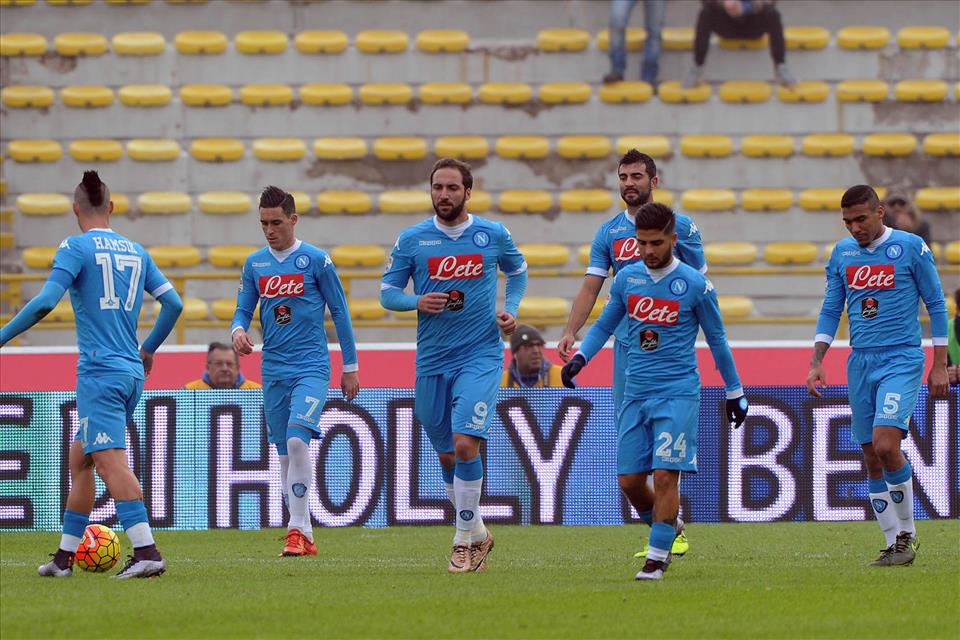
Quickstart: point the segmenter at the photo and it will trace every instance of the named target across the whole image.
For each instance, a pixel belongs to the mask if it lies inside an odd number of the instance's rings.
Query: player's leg
[[[451,404],[449,383],[445,375],[435,375],[431,376],[417,376],[415,382],[415,416],[423,427],[437,455],[447,496],[456,512],[456,501],[454,491],[454,481],[455,459],[452,433],[450,429],[450,420]]]
[[[615,420],[619,420],[619,414],[624,402],[624,394],[626,378],[625,372],[627,361],[628,346],[620,341],[615,341],[613,348],[612,396],[614,415]]]
[[[264,412],[268,443],[273,445],[277,452],[280,465],[280,476],[282,498],[284,506],[289,510],[289,504],[287,486],[287,478],[289,467],[289,459],[286,441],[287,437],[286,430],[289,419],[290,409],[290,394],[291,384],[285,380],[264,380],[263,394]]]
[[[640,519],[649,526],[653,520],[654,493],[649,463],[650,457],[649,440],[644,433],[643,416],[643,401],[634,399],[623,400],[616,418],[618,435],[617,446],[617,462],[618,484],[630,503],[637,512]],[[634,557],[645,557],[647,549],[643,547]]]
[[[68,577],[72,575],[72,567],[75,555],[80,543],[95,501],[95,479],[92,459],[84,454],[81,440],[82,432],[81,426],[69,450],[68,464],[71,481],[71,488],[66,503],[63,517],[62,534],[59,546],[51,561],[38,568],[38,574],[43,577]]]

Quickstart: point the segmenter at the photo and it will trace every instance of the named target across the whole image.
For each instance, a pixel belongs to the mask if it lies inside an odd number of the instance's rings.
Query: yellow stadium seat
[[[228,162],[240,160],[245,155],[245,149],[242,141],[235,138],[200,138],[191,142],[190,153],[195,159],[206,162]]]
[[[749,297],[738,295],[718,295],[718,304],[723,320],[744,318],[753,314],[755,306]]]
[[[299,90],[299,95],[300,99],[304,104],[318,106],[337,106],[349,104],[353,101],[353,90],[348,84],[340,83],[312,83],[301,86]]]
[[[729,136],[721,135],[687,135],[680,138],[680,149],[682,154],[689,157],[711,157],[716,158],[729,156],[733,151],[733,141]]]
[[[593,306],[588,317],[588,321],[594,321],[601,315],[603,310],[607,303],[608,299],[601,296],[598,297]]]
[[[111,88],[101,85],[73,85],[62,88],[60,94],[61,100],[66,106],[80,108],[97,108],[110,106],[114,100],[114,94]]]
[[[566,265],[570,256],[570,252],[568,248],[562,244],[546,243],[523,243],[517,247],[522,254],[530,267],[561,267]]]
[[[427,154],[427,143],[425,139],[414,136],[394,136],[377,138],[373,145],[373,153],[378,159],[388,161],[413,160],[423,159]]]
[[[190,245],[157,245],[147,248],[148,252],[158,267],[162,268],[181,267],[191,267],[200,264],[201,260],[201,254],[197,247]]]
[[[960,187],[956,186],[949,187],[932,187],[922,188],[917,191],[915,201],[916,205],[924,210],[931,211],[953,211],[960,210]]]
[[[751,211],[781,211],[789,209],[793,206],[794,198],[793,192],[788,189],[758,188],[744,190],[741,194],[741,205],[744,210]]]
[[[719,97],[725,102],[730,103],[759,103],[766,102],[772,94],[772,90],[769,83],[760,81],[726,81],[719,87],[718,92]]]
[[[802,102],[807,103],[815,103],[824,102],[829,97],[830,89],[828,83],[821,81],[801,81],[790,87],[780,85],[778,88],[778,99],[783,102],[794,103]]]
[[[297,33],[294,40],[295,46],[299,52],[306,54],[337,54],[341,53],[347,49],[349,42],[348,35],[340,31],[333,31],[311,30]]]
[[[73,159],[79,162],[111,162],[119,160],[123,154],[122,145],[118,141],[110,139],[79,139],[71,142],[68,147],[68,152]]]
[[[289,105],[293,100],[293,89],[289,85],[283,84],[249,84],[241,87],[240,92],[240,101],[244,104],[255,106],[282,106]]]
[[[5,250],[15,248],[15,239],[14,234],[10,232],[2,231],[4,232],[0,232],[0,250]]]
[[[912,155],[917,146],[917,140],[912,134],[904,133],[873,133],[865,136],[863,142],[863,151],[866,155],[888,157]]]
[[[889,88],[886,82],[879,80],[846,80],[841,82],[837,86],[836,93],[838,101],[843,102],[881,102],[887,99],[889,92]]]
[[[113,215],[126,215],[129,211],[130,207],[129,198],[125,194],[115,193],[111,193],[111,200],[114,204]]]
[[[532,88],[527,83],[513,82],[503,82],[501,83],[485,83],[480,86],[478,93],[478,97],[481,102],[489,104],[521,104],[531,101],[533,94]]]
[[[141,213],[151,215],[168,215],[188,213],[192,210],[193,204],[189,195],[182,192],[165,192],[156,191],[142,193],[137,200],[137,207]]]
[[[845,188],[811,188],[800,191],[799,200],[800,207],[808,211],[827,211],[838,212],[840,209],[840,204]]]
[[[317,207],[319,212],[325,214],[364,214],[370,212],[372,208],[372,199],[367,193],[358,191],[326,191],[319,194],[317,198]]]
[[[811,134],[804,137],[801,145],[802,151],[805,155],[817,157],[837,157],[846,156],[852,154],[854,150],[854,139],[852,135],[837,133],[835,134]]]
[[[378,298],[351,298],[347,300],[350,314],[352,320],[379,320],[386,317],[386,310],[380,303]]]
[[[432,211],[433,207],[430,193],[423,191],[384,191],[379,195],[378,202],[378,207],[381,212],[386,213],[410,214],[415,213],[426,213]]]
[[[219,54],[225,52],[229,42],[226,34],[218,31],[185,31],[177,34],[174,41],[176,49],[182,54],[195,55],[206,55]]]
[[[170,139],[135,139],[128,141],[126,148],[128,156],[132,159],[137,161],[154,162],[173,161],[179,158],[181,150],[179,145],[176,140]]]
[[[674,51],[687,51],[693,49],[694,37],[694,31],[693,27],[664,27],[661,33],[663,49]]]
[[[248,194],[241,192],[206,192],[199,194],[197,199],[198,209],[202,212],[207,214],[222,215],[239,215],[247,213],[252,209],[252,202],[251,198]]]
[[[50,247],[29,247],[24,249],[22,253],[22,261],[28,268],[42,270],[50,269],[52,265],[58,246]]]
[[[163,106],[169,103],[172,97],[172,92],[169,86],[157,84],[150,85],[127,85],[120,88],[119,93],[120,102],[128,106],[145,107],[154,107]]]
[[[837,34],[837,43],[840,48],[847,49],[880,49],[886,46],[890,39],[890,33],[887,28],[880,26],[849,26],[840,29]]]
[[[401,53],[406,51],[408,47],[408,34],[403,31],[377,30],[370,30],[357,33],[355,41],[356,48],[362,52],[372,54],[391,53]]]
[[[954,264],[960,264],[960,241],[952,241],[947,243],[944,252],[947,262]]]
[[[45,37],[39,34],[31,33],[6,33],[0,35],[0,56],[40,56],[47,52],[48,43]]]
[[[466,83],[454,82],[432,82],[423,84],[418,87],[418,96],[421,102],[428,104],[467,104],[473,99],[473,92],[470,86]]]
[[[493,197],[487,192],[475,189],[471,189],[471,195],[467,207],[470,212],[475,213],[481,213],[489,211],[493,205]]]
[[[549,82],[541,85],[538,92],[539,100],[544,103],[551,104],[569,104],[582,103],[588,101],[592,94],[592,88],[588,83],[582,82]]]
[[[10,141],[7,148],[7,152],[14,161],[21,163],[53,163],[58,161],[62,155],[61,145],[57,141],[50,139],[19,139]]]
[[[817,260],[818,252],[818,248],[816,244],[812,242],[774,242],[767,245],[764,249],[764,257],[766,261],[771,264],[810,264]]]
[[[946,99],[948,91],[948,87],[946,82],[942,80],[904,80],[897,83],[894,88],[894,93],[897,100],[907,102],[939,102]]]
[[[67,323],[74,322],[75,317],[72,304],[69,298],[64,298],[58,302],[55,306],[42,320],[44,322],[65,322]]]
[[[470,38],[466,31],[459,30],[427,30],[419,32],[415,40],[416,47],[421,51],[429,53],[447,53],[462,52],[469,46]]]
[[[294,198],[295,204],[295,211],[299,214],[304,214],[310,212],[312,209],[312,200],[308,193],[302,191],[292,190],[288,193]]]
[[[67,32],[59,34],[54,38],[54,48],[59,55],[66,56],[97,56],[105,54],[108,50],[108,43],[105,37],[98,33]]]
[[[934,133],[926,135],[923,141],[923,149],[926,154],[934,156],[960,156],[960,133],[956,132],[951,132],[947,133]]]
[[[537,46],[541,51],[550,52],[572,52],[583,51],[589,46],[590,40],[590,35],[587,31],[580,29],[554,28],[556,29],[544,29],[540,31],[537,36]]]
[[[566,320],[569,314],[570,304],[568,300],[560,297],[546,296],[524,296],[519,305],[519,316],[526,321],[553,321]]]
[[[412,99],[413,91],[409,84],[401,83],[371,83],[362,85],[359,93],[361,101],[366,104],[373,105],[383,105],[387,104],[394,105],[406,104]]]
[[[728,242],[709,242],[703,247],[707,263],[711,265],[747,265],[752,263],[756,260],[758,253],[758,247],[751,242],[732,241]]]
[[[384,248],[378,245],[368,244],[355,244],[351,245],[337,245],[330,252],[330,256],[337,268],[356,267],[378,267],[384,265],[386,258]]]
[[[534,136],[503,136],[497,139],[495,143],[495,153],[503,158],[524,159],[538,159],[546,157],[549,152],[549,142],[547,138],[543,136]]]
[[[217,319],[231,321],[234,315],[236,308],[236,298],[220,298],[213,301],[210,306],[213,316]],[[242,266],[242,261],[238,266]]]
[[[719,47],[728,50],[756,50],[769,48],[767,35],[765,35],[758,38],[729,38],[719,37]]]
[[[185,297],[183,300],[183,310],[180,317],[184,320],[206,320],[209,315],[209,310],[207,304],[203,299],[191,297]],[[153,309],[155,315],[159,313],[160,303],[155,303]],[[236,300],[232,298],[235,309]]]
[[[578,247],[577,251],[577,255],[578,263],[584,266],[588,266],[590,262],[591,246],[590,244],[583,244]]]
[[[826,48],[830,40],[830,33],[827,29],[817,26],[786,26],[784,29],[784,36],[788,50],[798,50],[805,49],[809,50]]]
[[[476,160],[485,158],[489,152],[489,142],[483,136],[443,136],[437,138],[434,144],[434,154],[439,157],[452,157],[467,160]]]
[[[661,135],[629,135],[618,138],[616,142],[616,153],[622,155],[626,153],[631,149],[636,149],[654,158],[664,158],[669,157],[672,153],[672,147],[668,137]]]
[[[681,202],[683,207],[688,210],[697,211],[723,211],[733,209],[736,205],[736,197],[733,191],[728,189],[714,189],[698,188],[685,190],[681,197]]]
[[[233,90],[226,85],[220,84],[189,84],[182,87],[180,93],[180,99],[186,105],[200,107],[217,107],[229,105],[233,100]]]
[[[625,33],[626,47],[628,51],[639,51],[643,49],[646,41],[647,35],[645,29],[637,27],[627,27]],[[608,28],[598,32],[596,39],[597,47],[604,52],[609,51],[610,41]]]
[[[549,192],[538,190],[508,190],[501,193],[498,202],[498,207],[501,212],[508,213],[542,213],[550,210],[553,205],[553,197]]]
[[[651,98],[653,94],[653,88],[649,83],[641,81],[623,81],[612,83],[604,84],[600,87],[599,92],[600,99],[604,102],[609,103],[640,103],[645,102]]]
[[[208,262],[214,266],[221,268],[234,268],[241,267],[248,256],[260,248],[255,245],[215,245],[208,250],[207,257]]]
[[[742,155],[749,157],[787,157],[793,154],[794,150],[794,138],[784,135],[750,135],[742,138],[740,146],[740,151]]]
[[[652,191],[652,201],[672,207],[675,201],[675,196],[674,192],[668,189],[659,188]],[[626,203],[621,200],[621,204],[625,209]]]
[[[286,51],[289,43],[287,35],[280,31],[261,31],[253,30],[238,32],[234,39],[234,46],[237,51],[244,54],[279,54]]]
[[[942,26],[908,26],[900,29],[897,34],[897,40],[901,49],[913,49],[917,48],[930,49],[937,49],[949,46],[950,36],[948,29]]]
[[[115,34],[111,41],[113,52],[118,55],[135,56],[146,56],[162,54],[166,48],[166,42],[162,33],[156,32],[123,32]]]
[[[688,89],[684,89],[679,81],[668,81],[660,84],[658,91],[658,96],[663,102],[670,103],[699,103],[706,102],[713,93],[709,84],[703,83],[695,87]]]
[[[295,161],[304,158],[306,154],[306,145],[303,140],[296,138],[261,138],[254,141],[252,149],[254,155],[259,159],[269,161]]]
[[[368,148],[367,142],[364,139],[355,137],[326,137],[315,139],[313,147],[314,154],[319,158],[326,160],[343,160],[363,158],[367,154]]]
[[[5,106],[13,108],[44,108],[52,105],[54,100],[54,91],[49,87],[41,85],[13,85],[5,87],[0,90],[0,100]]]
[[[576,136],[564,136],[557,139],[556,151],[559,156],[569,159],[593,159],[604,158],[611,154],[612,146],[608,137],[597,135],[580,135]]]
[[[611,193],[602,189],[576,189],[561,192],[559,198],[560,210],[570,212],[588,212],[609,211],[613,204],[613,199]]]
[[[65,195],[52,193],[30,193],[19,195],[16,200],[17,208],[22,215],[61,215],[66,214],[72,211],[72,200]]]

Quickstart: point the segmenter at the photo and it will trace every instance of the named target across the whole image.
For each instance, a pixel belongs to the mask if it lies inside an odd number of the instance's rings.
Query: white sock
[[[155,544],[149,524],[146,522],[141,522],[129,528],[126,532],[134,549],[152,545]]]
[[[456,497],[453,483],[445,483],[445,487],[448,498],[455,510],[457,505],[456,501]]]
[[[67,534],[62,534],[61,541],[59,547],[62,550],[75,554],[81,542],[81,538]]]
[[[669,554],[669,550],[660,549],[653,547],[648,547],[647,554],[647,558],[658,561],[665,561]]]
[[[278,454],[280,466],[281,483],[282,501],[289,511],[289,503],[287,485],[287,480],[289,465],[289,456],[285,454]]]
[[[455,543],[467,544],[474,541],[474,534],[478,529],[483,535],[479,538],[484,540],[487,534],[480,515],[479,505],[482,487],[482,477],[475,480],[464,480],[455,476],[453,485],[456,502],[456,530]]]
[[[289,463],[286,488],[288,492],[290,519],[287,530],[299,529],[309,540],[313,540],[309,509],[309,492],[312,477],[309,450],[309,445],[297,438],[289,438],[288,443],[288,451]]]
[[[871,506],[876,519],[884,535],[887,548],[894,544],[899,528],[899,520],[893,507],[889,491],[885,490],[882,492],[870,492],[869,495]]]
[[[913,493],[913,474],[901,484],[893,485],[887,483],[893,509],[898,521],[898,526],[899,530],[908,532],[913,536],[917,535],[913,515],[914,504]],[[897,495],[902,496],[898,503],[896,499]]]

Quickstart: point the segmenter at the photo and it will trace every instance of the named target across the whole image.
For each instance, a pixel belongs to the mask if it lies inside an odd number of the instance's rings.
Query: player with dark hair
[[[559,355],[566,363],[573,354],[576,336],[590,315],[605,281],[612,270],[614,276],[624,267],[642,259],[642,253],[636,239],[635,217],[642,206],[652,201],[652,193],[659,185],[656,162],[648,155],[631,148],[620,160],[618,167],[620,194],[627,207],[600,227],[596,233],[590,251],[590,261],[580,289],[575,297],[564,333],[558,344]],[[703,273],[707,272],[707,267],[700,232],[691,218],[681,214],[674,214],[677,238],[674,250],[677,257],[686,264]],[[616,330],[613,351],[613,403],[615,416],[623,402],[627,351],[627,324],[625,320]],[[653,493],[652,483],[636,484],[633,475],[621,476],[621,488],[644,522],[652,523]],[[672,552],[681,556],[689,550],[689,544],[681,522]],[[641,550],[634,557],[645,557],[645,550]]]
[[[436,216],[402,231],[396,243],[382,279],[380,301],[385,308],[396,311],[418,310],[415,403],[415,413],[438,455],[447,492],[456,514],[456,529],[448,571],[455,574],[486,569],[486,557],[495,542],[482,521],[479,505],[483,480],[480,446],[489,434],[489,417],[494,408],[503,365],[503,345],[499,331],[510,334],[515,330],[519,304],[527,285],[527,265],[504,225],[469,214],[466,207],[473,183],[470,166],[451,157],[438,160],[430,173],[432,202]],[[497,269],[507,275],[505,306],[497,311]],[[411,277],[414,283],[414,294],[404,292]]]
[[[817,325],[814,352],[807,380],[808,393],[821,397],[817,386],[827,384],[822,361],[833,340],[846,304],[852,350],[847,366],[852,438],[862,449],[868,475],[870,504],[885,536],[886,547],[871,566],[909,565],[914,561],[918,545],[913,515],[914,506],[911,464],[902,455],[900,441],[908,435],[909,425],[922,381],[925,357],[921,344],[921,331],[917,311],[921,297],[930,317],[934,356],[928,379],[930,397],[945,397],[948,391],[947,362],[947,313],[943,291],[930,249],[919,236],[884,226],[884,207],[872,186],[858,185],[847,189],[841,200],[841,215],[851,237],[837,242],[826,267],[826,290]]]
[[[280,460],[282,492],[291,514],[282,556],[317,555],[309,509],[309,491],[315,473],[309,451],[310,440],[320,436],[320,420],[330,382],[330,363],[324,322],[325,310],[329,307],[343,355],[343,371],[340,385],[343,396],[350,402],[359,392],[358,361],[351,321],[343,288],[334,266],[326,252],[295,237],[295,228],[298,218],[294,196],[277,187],[268,185],[262,192],[259,204],[260,224],[268,246],[251,254],[244,263],[232,332],[233,347],[241,355],[251,354],[254,344],[247,331],[258,303],[263,339],[262,375],[264,386],[264,409],[269,442],[275,446]]]
[[[0,331],[0,345],[5,344],[46,316],[69,289],[75,315],[79,356],[77,368],[77,413],[79,428],[69,451],[69,467],[72,483],[65,507],[60,545],[52,560],[37,569],[41,577],[71,577],[73,561],[95,502],[95,468],[115,501],[117,515],[135,551],[115,578],[143,578],[163,574],[166,566],[154,542],[140,484],[128,465],[126,453],[126,429],[143,390],[144,380],[152,368],[154,353],[172,329],[182,309],[182,300],[142,246],[110,230],[109,221],[113,208],[109,190],[95,171],[86,171],[74,194],[73,209],[82,234],[66,238],[57,249],[51,274],[40,292]],[[155,326],[139,350],[136,329],[145,290],[162,304]]]
[[[667,205],[650,202],[637,210],[635,232],[642,261],[622,267],[614,278],[608,304],[583,341],[581,348],[561,370],[565,386],[574,387],[573,379],[618,328],[626,321],[626,382],[623,402],[617,417],[618,440],[617,467],[621,486],[646,486],[647,477],[652,473],[655,487],[651,503],[653,514],[646,561],[636,580],[661,579],[672,558],[671,549],[679,527],[679,474],[696,472],[700,383],[695,343],[701,327],[726,386],[726,418],[738,428],[746,418],[748,406],[727,341],[714,287],[700,271],[680,261],[674,254],[677,239],[675,215]]]

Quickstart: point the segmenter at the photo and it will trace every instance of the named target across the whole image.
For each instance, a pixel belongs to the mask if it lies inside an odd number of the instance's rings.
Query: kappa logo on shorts
[[[866,297],[861,302],[861,316],[866,319],[871,319],[877,317],[879,312],[879,299],[872,297]]]
[[[106,433],[102,432],[98,432],[93,444],[103,444],[114,443],[114,440],[107,435]]]
[[[872,503],[874,510],[878,513],[883,513],[886,509],[888,505],[887,501],[880,499],[873,499]]]

